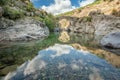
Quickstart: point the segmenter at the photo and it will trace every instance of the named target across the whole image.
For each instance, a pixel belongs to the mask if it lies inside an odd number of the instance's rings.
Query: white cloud
[[[70,0],[54,0],[55,3],[48,6],[42,6],[41,8],[49,13],[51,13],[55,15],[58,14],[66,12],[72,10],[76,8],[74,5],[73,7]]]
[[[29,75],[30,73],[34,73],[38,70],[42,70],[40,69],[45,68],[47,63],[45,61],[41,60],[41,56],[39,55],[37,56],[31,61],[29,63],[26,67],[24,71],[24,75]]]
[[[55,44],[54,46],[50,47],[47,49],[45,50],[51,50],[56,52],[56,54],[52,54],[51,57],[53,58],[61,56],[65,54],[69,54],[71,50],[72,48],[73,50],[73,47],[66,45]]]
[[[96,0],[78,0],[79,6],[77,7],[73,6],[70,0],[54,0],[54,3],[53,3],[48,6],[44,6],[46,5],[41,6],[41,10],[42,9],[48,12],[49,13],[51,13],[55,15],[62,13],[67,12],[79,7],[80,6],[81,7],[94,2]],[[40,0],[38,0],[29,0],[32,2],[36,2]]]
[[[29,0],[32,2],[36,2],[40,0],[38,0]]]
[[[63,63],[59,63],[58,65],[58,69],[59,69],[63,68],[67,66],[67,64]]]
[[[71,63],[71,68],[74,70],[79,70],[80,68],[77,64],[73,63],[72,65]]]
[[[86,6],[86,5],[94,2],[96,0],[81,0],[83,1],[79,1],[80,8],[81,7]]]

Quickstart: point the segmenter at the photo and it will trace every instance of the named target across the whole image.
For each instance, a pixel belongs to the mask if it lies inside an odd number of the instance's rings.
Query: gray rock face
[[[70,29],[71,32],[80,33],[88,34],[92,34],[94,35],[94,39],[99,43],[99,41],[100,41],[102,37],[111,32],[120,31],[120,17],[117,17],[109,15],[105,15],[101,13],[100,12],[100,11],[95,12],[95,11],[92,12],[88,15],[90,16],[78,18],[79,17],[72,17],[68,16],[66,17],[64,16],[60,18],[59,19],[60,22],[62,19],[65,19],[70,22],[70,26],[69,24],[67,28]]]
[[[12,20],[7,19],[3,18],[0,18],[0,30],[3,29],[5,29],[14,25],[16,23]]]
[[[20,20],[16,21],[15,20],[15,24],[13,26],[9,27],[8,28],[3,30],[1,28],[0,33],[0,41],[25,41],[32,40],[41,39],[48,36],[49,35],[49,31],[47,27],[42,22],[35,20],[31,18],[27,18],[25,19]]]
[[[120,32],[113,32],[111,33],[110,33],[103,37],[101,41],[101,45],[106,47],[113,48],[120,48]]]

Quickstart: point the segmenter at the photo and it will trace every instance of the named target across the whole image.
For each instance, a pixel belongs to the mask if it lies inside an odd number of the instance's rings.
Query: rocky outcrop
[[[49,34],[49,30],[46,25],[41,19],[45,17],[45,16],[49,14],[45,13],[47,12],[34,8],[33,4],[29,1],[31,0],[2,0],[2,3],[4,3],[4,4],[0,4],[0,42],[9,41],[27,41],[31,40],[42,39],[48,36]]]
[[[3,29],[9,28],[10,27],[14,25],[16,23],[12,20],[4,18],[0,18],[0,30]]]
[[[67,16],[66,18],[66,16],[64,17],[64,16],[59,18],[59,21],[62,21],[64,19],[65,22],[65,18],[68,23],[68,20],[70,24],[68,26],[66,23],[65,28],[67,25],[67,27],[71,32],[80,33],[88,34],[92,34],[94,35],[94,39],[97,40],[98,44],[99,42],[100,41],[102,37],[111,32],[120,31],[120,17],[117,17],[109,15],[105,15],[98,10],[99,11],[91,11],[93,12],[89,13],[89,16],[79,18],[77,17],[71,17]],[[62,23],[59,24],[62,25]]]
[[[49,35],[49,31],[47,27],[46,25],[45,27],[45,24],[39,21],[35,20],[32,18],[24,18],[26,19],[21,19],[14,22],[15,23],[10,26],[12,27],[8,27],[5,29],[1,29],[0,32],[0,41],[26,41],[31,40],[42,39],[48,36]],[[4,24],[6,22],[3,22],[3,26]],[[9,25],[4,25],[7,26]]]
[[[120,48],[120,32],[114,32],[110,33],[103,37],[101,41],[101,45],[108,48]]]
[[[101,46],[101,44],[103,48],[118,55],[120,55],[120,40],[119,42],[120,38],[120,17],[110,15],[106,15],[100,12],[100,10],[96,10],[98,11],[91,11],[88,16],[84,17],[77,18],[79,17],[63,16],[58,18],[59,20],[60,21],[64,19],[65,22],[65,18],[67,22],[68,20],[70,24],[68,26],[67,24],[64,26],[67,26],[67,29],[71,31],[72,34],[75,33],[77,34],[85,37],[85,42],[86,40],[90,41],[90,44],[93,45]],[[79,42],[83,43],[82,38]],[[90,37],[87,39],[86,35]],[[92,35],[92,38],[90,38],[91,36],[89,35]],[[59,24],[62,25],[62,23]]]

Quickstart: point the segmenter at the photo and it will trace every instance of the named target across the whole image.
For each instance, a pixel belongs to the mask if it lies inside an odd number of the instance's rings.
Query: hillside
[[[111,15],[120,16],[120,1],[118,0],[96,0],[95,2],[84,7],[79,8],[69,12],[62,14],[59,15],[62,16],[66,16],[79,17],[88,16],[91,11],[97,11],[98,10],[102,12],[100,13],[104,13],[106,15]]]
[[[119,43],[120,45],[120,41],[117,40],[120,39],[120,1],[118,0],[112,0],[110,1],[102,1],[96,2],[92,4],[90,4],[84,7],[74,10],[70,12],[69,12],[59,15],[58,19],[59,21],[60,27],[61,29],[70,31],[70,33],[85,34],[85,35],[88,34],[92,34],[94,37],[93,41],[97,42],[100,45],[104,46],[106,48],[110,48],[119,49],[120,48]],[[119,54],[120,49],[116,52]]]
[[[0,5],[0,42],[9,41],[28,41],[33,40],[42,39],[48,36],[49,34],[49,30],[52,31],[55,26],[55,20],[54,16],[53,16],[42,10],[41,10],[34,8],[33,4],[29,1],[31,0],[1,0]]]

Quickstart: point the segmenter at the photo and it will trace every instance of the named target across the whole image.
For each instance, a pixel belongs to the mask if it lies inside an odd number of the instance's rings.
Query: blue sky
[[[73,10],[74,9],[79,7],[84,6],[91,3],[95,1],[96,0],[31,0],[31,1],[34,5],[36,8],[44,9],[46,11],[55,15],[58,14]]]

